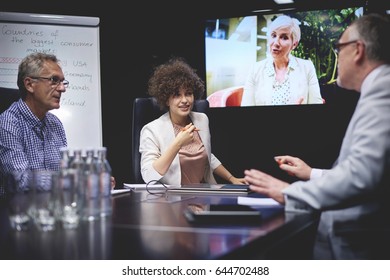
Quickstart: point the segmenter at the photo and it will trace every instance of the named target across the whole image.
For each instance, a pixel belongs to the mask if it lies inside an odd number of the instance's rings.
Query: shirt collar
[[[265,70],[267,75],[270,77],[274,76],[275,75],[275,71],[273,63],[273,59],[271,58],[269,58],[266,62]],[[294,59],[295,57],[291,55],[289,55],[288,72],[297,68],[298,66],[296,59]]]
[[[28,124],[33,127],[38,127],[42,128],[45,125],[46,121],[46,115],[42,121],[40,121],[36,115],[35,116],[25,102],[21,99],[18,102],[18,106],[21,112],[21,114]]]

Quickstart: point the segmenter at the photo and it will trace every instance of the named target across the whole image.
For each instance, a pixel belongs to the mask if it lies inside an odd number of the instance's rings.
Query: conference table
[[[12,229],[9,222],[6,202],[0,202],[0,259],[27,260],[57,259],[62,260],[108,260],[146,260],[157,259],[161,260],[250,259],[310,259],[312,246],[318,221],[318,216],[306,214],[286,214],[283,207],[279,205],[255,206],[261,213],[261,220],[257,223],[218,223],[196,224],[189,222],[184,214],[184,210],[191,204],[237,204],[239,196],[260,196],[253,194],[235,194],[175,193],[151,194],[146,191],[137,191],[131,190],[121,193],[113,194],[111,198],[112,206],[112,215],[95,221],[82,221],[76,229],[63,229],[60,225],[52,232],[42,232],[34,228],[20,232]]]

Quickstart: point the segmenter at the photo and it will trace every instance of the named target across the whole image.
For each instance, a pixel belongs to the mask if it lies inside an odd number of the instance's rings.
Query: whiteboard
[[[24,57],[33,52],[54,53],[60,61],[65,78],[70,83],[65,93],[62,94],[60,108],[50,111],[58,116],[63,123],[67,137],[69,147],[78,147],[82,148],[102,146],[102,131],[101,108],[99,30],[99,18],[93,17],[71,16],[0,12],[0,87],[17,88],[17,79],[18,65]]]

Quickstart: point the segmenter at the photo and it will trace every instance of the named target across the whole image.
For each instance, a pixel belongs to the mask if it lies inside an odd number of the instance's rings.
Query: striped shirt
[[[42,121],[37,118],[31,111],[23,100],[19,98],[19,101],[15,102],[5,111],[0,116],[0,197],[4,196],[6,192],[7,177],[13,170],[31,170],[35,169],[58,170],[60,161],[60,148],[67,146],[67,142],[64,128],[62,122],[53,114],[48,112]]]

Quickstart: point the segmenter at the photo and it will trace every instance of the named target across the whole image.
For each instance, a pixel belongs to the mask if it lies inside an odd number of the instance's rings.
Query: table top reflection
[[[144,191],[132,191],[112,196],[112,215],[95,221],[82,221],[76,229],[64,229],[59,226],[53,232],[43,232],[33,229],[21,232],[14,231],[10,227],[5,203],[0,204],[0,259],[7,259],[110,259],[114,260],[131,259],[209,259],[266,258],[265,252],[273,251],[273,246],[286,238],[315,224],[316,219],[307,215],[301,215],[290,217],[285,215],[283,207],[261,207],[262,220],[257,224],[239,224],[235,225],[211,224],[195,224],[189,223],[183,213],[187,206],[194,203],[205,204],[237,204],[237,195],[167,194],[152,195]]]

